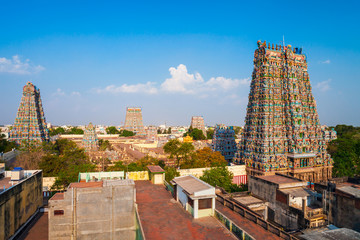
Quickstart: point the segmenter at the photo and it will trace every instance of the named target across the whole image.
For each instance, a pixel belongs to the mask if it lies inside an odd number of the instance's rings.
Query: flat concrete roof
[[[288,195],[290,195],[296,197],[306,197],[312,195],[310,194],[311,190],[301,187],[297,187],[299,188],[292,188],[279,190],[282,192]]]
[[[262,204],[266,203],[262,200],[252,196],[237,196],[239,197],[234,197],[232,198],[243,205],[248,206],[256,204]]]
[[[148,181],[135,181],[136,191],[136,202],[138,207],[139,217],[145,234],[145,238],[149,240],[156,239],[205,239],[213,240],[237,239],[217,220],[212,216],[196,219],[195,219],[184,209],[181,206],[162,185],[155,185]]]
[[[210,189],[215,188],[210,185],[199,179],[191,175],[187,175],[189,176],[183,176],[174,178],[172,181],[173,182],[181,187],[188,193],[191,195],[192,195],[196,192]]]
[[[80,182],[70,183],[69,188],[68,186],[69,190],[71,188],[86,188],[101,187],[103,186],[103,182],[101,181],[97,182]]]
[[[360,233],[357,232],[353,230],[345,228],[340,228],[338,229],[330,230],[319,232],[301,235],[297,236],[305,240],[335,240],[333,239],[359,240],[360,238]]]
[[[268,176],[258,176],[258,178],[277,184],[281,184],[296,183],[305,182],[300,180],[299,180],[288,177],[286,177],[279,175],[272,175]]]
[[[345,187],[336,188],[339,190],[343,192],[353,196],[357,198],[360,198],[360,189],[350,186],[343,186]]]

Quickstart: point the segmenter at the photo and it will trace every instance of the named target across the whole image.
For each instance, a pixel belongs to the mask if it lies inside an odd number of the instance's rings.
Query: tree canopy
[[[234,192],[247,191],[247,186],[245,185],[239,186],[235,184],[232,183],[233,175],[225,166],[219,166],[221,167],[216,167],[212,168],[209,170],[205,170],[203,175],[200,179],[215,187],[221,187],[226,190],[224,191],[230,192]]]
[[[212,151],[209,147],[205,147],[205,148],[197,150],[191,155],[191,158],[186,159],[184,163],[181,166],[181,168],[198,168],[211,167],[226,166],[227,162],[224,157],[221,153],[216,151]]]
[[[190,143],[182,143],[177,139],[173,139],[166,143],[163,148],[165,153],[166,153],[170,154],[170,158],[175,158],[177,163],[178,168],[184,160],[185,162],[190,156],[194,150],[194,146]]]
[[[333,177],[341,177],[346,176],[350,177],[360,175],[360,127],[356,127],[345,125],[338,125],[334,128],[337,133],[337,139],[331,141],[328,147],[328,151],[331,155],[334,161],[333,168]]]
[[[6,153],[5,152],[11,151],[13,148],[17,148],[18,147],[16,143],[11,141],[9,141],[5,139],[5,135],[1,133],[1,129],[0,131],[0,153],[2,152]]]
[[[188,130],[189,131],[185,133],[184,136],[190,136],[194,139],[192,140],[205,140],[206,138],[202,130],[195,128],[190,127]]]
[[[107,134],[120,134],[120,130],[119,132],[115,126],[111,126],[109,127],[108,127],[105,129]]]
[[[49,130],[49,134],[50,136],[54,136],[60,134],[72,134],[76,135],[76,134],[80,135],[85,133],[84,132],[83,130],[76,127],[72,127],[71,129],[65,130],[65,129],[61,127],[56,127],[58,128],[50,128]]]
[[[120,131],[120,135],[118,136],[128,137],[133,136],[136,134],[133,132],[125,129]]]

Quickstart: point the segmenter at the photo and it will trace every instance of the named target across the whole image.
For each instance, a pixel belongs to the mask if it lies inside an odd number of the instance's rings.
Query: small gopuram
[[[302,48],[292,48],[291,45],[285,46],[271,45],[264,42],[258,41],[258,47],[255,51],[254,58],[254,65],[244,130],[240,147],[240,159],[247,164],[247,173],[251,175],[272,175],[276,172],[287,174],[306,181],[315,182],[325,181],[332,176],[332,160],[327,151],[327,143],[336,137],[336,133],[332,130],[328,131],[321,127],[316,107],[316,102],[311,91],[311,86],[307,69],[306,55],[302,53]]]
[[[193,116],[191,120],[191,126],[193,129],[198,128],[196,129],[202,130],[203,133],[206,138],[206,132],[205,128],[204,119],[202,116]]]
[[[214,133],[212,141],[212,150],[221,152],[221,153],[228,162],[232,162],[232,161],[235,156],[236,151],[237,153],[237,146],[235,140],[235,132],[232,126],[228,127],[222,124],[217,124],[215,127]]]
[[[98,149],[98,139],[97,135],[95,131],[95,128],[92,123],[88,123],[90,124],[85,128],[82,142],[82,146],[83,146],[86,152],[90,152],[97,151]]]
[[[40,89],[36,88],[30,81],[23,88],[23,93],[20,104],[14,124],[12,129],[9,134],[9,140],[14,141],[19,144],[34,142],[39,143],[45,141],[49,141],[49,134],[48,130],[46,126],[46,120],[45,118],[40,95]]]
[[[134,132],[137,135],[146,135],[146,132],[143,123],[142,113],[142,109],[139,107],[127,107],[125,120],[124,129]]]

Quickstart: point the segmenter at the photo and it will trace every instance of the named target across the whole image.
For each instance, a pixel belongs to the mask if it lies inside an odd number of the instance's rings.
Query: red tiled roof
[[[97,182],[79,182],[71,183],[68,188],[70,189],[71,188],[86,188],[101,187],[103,186],[103,182],[101,181]]]
[[[164,168],[163,170],[160,166],[157,165],[153,166],[154,165],[150,165],[146,167],[148,168],[150,172],[155,173],[164,172]]]
[[[53,197],[52,196],[50,200],[63,200],[64,198],[64,193],[56,193]]]

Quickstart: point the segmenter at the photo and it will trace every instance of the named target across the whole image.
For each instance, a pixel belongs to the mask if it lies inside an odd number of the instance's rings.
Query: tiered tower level
[[[82,146],[83,146],[86,152],[98,151],[98,138],[96,133],[95,128],[91,122],[85,129],[82,142]]]
[[[236,151],[237,153],[237,147],[235,139],[235,132],[232,126],[226,127],[225,125],[221,124],[222,125],[217,124],[215,127],[214,132],[212,143],[212,150],[221,152],[221,153],[228,162],[232,162],[232,161],[235,156]]]
[[[142,109],[139,107],[134,107],[136,108],[131,107],[127,107],[125,123],[124,127],[125,129],[133,132],[137,135],[146,135],[146,132],[143,123],[142,113]]]
[[[9,140],[17,142],[18,144],[27,143],[31,141],[38,142],[49,141],[49,135],[48,130],[46,126],[46,122],[42,105],[40,94],[40,90],[35,87],[30,81],[23,88],[23,93],[21,101],[13,127],[9,134]]]
[[[291,45],[285,46],[271,45],[264,42],[258,41],[258,47],[255,51],[254,58],[254,67],[244,128],[240,150],[240,160],[247,163],[247,173],[253,175],[268,175],[279,172],[313,182],[325,181],[332,176],[332,159],[326,151],[327,143],[336,137],[336,133],[332,131],[327,131],[320,124],[316,106],[316,102],[311,91],[311,86],[307,69],[307,60],[301,48],[292,49]]]

